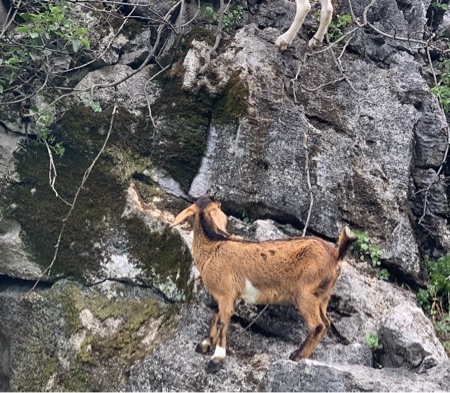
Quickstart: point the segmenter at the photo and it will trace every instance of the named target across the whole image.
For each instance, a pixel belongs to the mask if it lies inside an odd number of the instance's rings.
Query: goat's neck
[[[201,228],[194,228],[193,253],[194,261],[201,275],[208,263],[214,255],[215,252],[222,242],[218,241],[212,241],[207,238]]]

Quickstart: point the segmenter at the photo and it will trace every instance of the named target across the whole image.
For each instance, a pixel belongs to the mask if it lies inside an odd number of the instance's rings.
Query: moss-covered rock
[[[129,240],[129,249],[132,255],[139,261],[143,270],[158,289],[172,299],[190,300],[192,298],[193,282],[191,276],[192,257],[187,247],[177,233],[167,228],[161,232],[157,231],[153,231],[136,215],[132,215],[126,219],[125,223]]]
[[[246,82],[240,80],[239,75],[233,74],[219,95],[211,95],[204,87],[195,92],[186,91],[181,88],[182,84],[180,77],[167,78],[162,80],[162,93],[153,106],[155,115],[163,119],[157,130],[158,142],[154,150],[156,162],[163,168],[187,191],[199,169],[206,146],[207,137],[210,124],[226,124],[237,125],[239,119],[246,115],[247,111],[248,87]]]
[[[153,135],[144,118],[132,114],[122,108],[116,113],[110,139],[104,152],[96,163],[77,199],[75,207],[69,219],[64,222],[86,170],[100,150],[104,142],[111,118],[111,110],[97,113],[83,106],[75,106],[67,112],[54,128],[52,136],[66,148],[63,157],[53,154],[57,175],[55,187],[61,198],[56,197],[49,184],[48,156],[45,145],[34,141],[28,148],[18,151],[16,168],[20,181],[10,185],[2,197],[2,205],[7,207],[6,218],[18,220],[22,229],[21,236],[28,250],[42,270],[46,269],[52,260],[61,228],[65,225],[58,251],[58,256],[51,270],[50,281],[58,277],[72,277],[83,282],[93,282],[109,278],[132,280],[155,286],[173,300],[183,300],[191,295],[191,286],[189,274],[192,262],[189,252],[176,233],[155,231],[144,224],[145,216],[123,217],[126,204],[126,190],[131,179],[137,182],[148,198],[156,197],[163,202],[166,198],[152,178],[143,174],[151,172]],[[118,259],[121,264],[120,269],[115,266]],[[161,228],[168,225],[160,223]]]
[[[10,390],[27,391],[60,390],[58,391],[101,391],[116,390],[126,379],[125,371],[135,362],[152,353],[155,348],[172,334],[178,320],[178,306],[168,305],[156,299],[151,290],[110,282],[88,288],[73,282],[62,280],[49,289],[37,292],[26,298],[19,293],[11,296],[0,295],[0,310],[3,317],[0,323],[0,330],[9,346],[10,374],[8,383]]]

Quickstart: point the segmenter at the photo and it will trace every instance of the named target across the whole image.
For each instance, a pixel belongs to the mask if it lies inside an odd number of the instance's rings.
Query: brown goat
[[[171,226],[176,226],[190,216],[194,216],[193,258],[206,288],[218,303],[219,311],[214,316],[210,333],[197,347],[196,351],[205,354],[212,346],[216,345],[215,352],[208,364],[207,370],[211,372],[219,369],[226,352],[226,337],[235,302],[241,298],[250,303],[266,304],[294,303],[307,324],[309,333],[300,348],[290,355],[290,359],[294,361],[309,357],[331,324],[326,314],[327,307],[333,288],[340,273],[340,263],[348,248],[355,238],[348,227],[344,227],[339,236],[337,248],[317,237],[308,237],[256,242],[243,240],[229,235],[226,231],[227,216],[220,210],[220,204],[214,197],[203,195],[197,199],[195,203],[180,213],[175,219]]]

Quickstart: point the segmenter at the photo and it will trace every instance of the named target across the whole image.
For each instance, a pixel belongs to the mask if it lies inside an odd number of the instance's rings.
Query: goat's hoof
[[[212,359],[208,362],[206,370],[207,373],[213,373],[217,372],[221,367],[222,369],[222,361],[218,359],[216,360]]]
[[[291,354],[289,358],[290,360],[295,362],[299,362],[302,358],[300,354],[300,352],[301,351],[297,350],[292,353]]]
[[[210,348],[210,345],[208,344],[205,345],[203,342],[197,345],[195,349],[196,352],[205,355],[203,354],[207,354]]]
[[[313,38],[310,39],[308,43],[308,47],[313,51],[320,49],[322,46],[323,45],[321,41],[313,37]]]
[[[287,49],[290,43],[286,39],[281,36],[276,40],[275,45],[277,48],[278,46],[279,51],[282,53]]]

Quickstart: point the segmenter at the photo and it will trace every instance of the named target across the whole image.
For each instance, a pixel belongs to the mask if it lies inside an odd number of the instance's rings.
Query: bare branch
[[[310,178],[309,163],[309,153],[307,143],[308,135],[305,131],[303,139],[303,145],[305,153],[305,170],[307,179],[308,191],[310,198],[310,203],[307,217],[303,231],[303,236],[305,236],[310,219],[314,202],[314,200]]]

